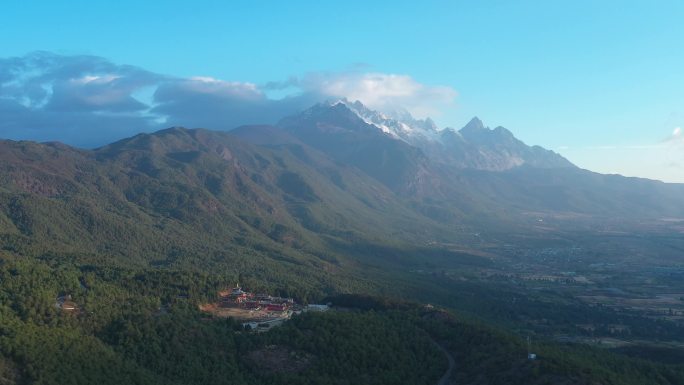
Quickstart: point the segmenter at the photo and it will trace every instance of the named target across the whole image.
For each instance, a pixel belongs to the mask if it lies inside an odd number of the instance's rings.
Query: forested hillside
[[[456,359],[454,380],[465,383],[543,384],[547,383],[658,384],[682,384],[682,368],[654,364],[616,356],[595,349],[534,343],[540,361],[527,362],[525,344],[521,338],[472,320],[411,303],[357,296],[335,296],[328,299],[342,308],[324,313],[306,313],[264,334],[245,333],[239,324],[230,319],[209,318],[197,310],[198,299],[213,289],[213,278],[205,275],[59,264],[47,261],[16,259],[5,256],[0,266],[1,292],[0,352],[3,358],[0,374],[3,384],[73,384],[107,383],[158,384],[303,384],[434,384],[447,368],[446,357],[434,344],[443,345]],[[67,293],[79,304],[79,311],[67,312],[56,309],[54,295]]]
[[[447,368],[447,361],[438,343],[457,359],[453,380],[464,383],[682,384],[682,367],[630,359],[594,348],[557,344],[541,338],[535,349],[543,360],[528,362],[520,329],[543,335],[544,327],[537,321],[624,323],[643,336],[673,338],[681,333],[676,325],[624,316],[512,283],[483,284],[474,278],[502,263],[517,263],[511,256],[490,253],[479,233],[489,221],[491,234],[535,235],[535,227],[525,223],[510,228],[525,207],[502,208],[491,204],[505,196],[530,195],[534,205],[546,197],[540,187],[538,196],[513,187],[515,176],[533,178],[523,169],[497,174],[457,196],[454,204],[445,204],[429,194],[417,199],[352,165],[345,164],[275,128],[262,127],[253,133],[270,133],[271,142],[258,135],[248,143],[231,134],[177,128],[130,138],[89,152],[54,143],[0,142],[0,383],[5,384],[261,384],[435,384]],[[198,310],[200,304],[215,301],[218,292],[238,282],[254,291],[292,297],[303,304],[329,300],[339,306],[326,314],[303,314],[264,334],[247,333],[236,320],[215,318]],[[586,175],[569,168],[567,173],[586,181]],[[424,308],[429,302],[449,311]],[[599,203],[578,201],[584,208]],[[643,181],[646,192],[654,186]]]

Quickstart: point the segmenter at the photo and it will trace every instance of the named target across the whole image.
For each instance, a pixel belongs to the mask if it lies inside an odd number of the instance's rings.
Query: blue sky
[[[83,145],[73,138],[110,139],[167,122],[135,121],[130,114],[148,113],[135,106],[135,99],[148,103],[162,78],[173,78],[178,82],[166,86],[156,112],[170,115],[169,124],[208,125],[213,121],[192,121],[192,103],[197,92],[221,94],[221,103],[237,102],[230,113],[244,110],[244,97],[285,112],[286,108],[270,99],[307,93],[308,97],[290,101],[287,108],[337,93],[368,98],[377,109],[399,102],[418,115],[431,115],[440,126],[460,127],[475,115],[491,126],[504,125],[526,142],[558,151],[580,166],[593,170],[684,182],[684,140],[678,127],[684,126],[684,49],[684,1],[405,1],[286,2],[222,1],[116,1],[13,1],[5,2],[0,17],[0,59],[23,58],[35,51],[47,51],[60,59],[49,59],[52,76],[65,76],[63,61],[74,69],[74,57],[80,57],[79,68],[90,65],[100,57],[98,79],[79,71],[79,78],[59,78],[60,100],[37,102],[17,116],[29,120],[39,128],[32,130],[0,125],[0,136],[41,140],[61,139]],[[77,120],[96,126],[102,115],[116,115],[116,119],[84,136]],[[46,60],[33,60],[27,72],[40,72]],[[94,99],[117,102],[105,109],[92,107]],[[0,100],[17,91],[6,84],[0,88]],[[50,114],[41,119],[28,114],[45,107]],[[48,121],[62,122],[66,126],[38,129]],[[119,75],[115,91],[106,71]],[[87,92],[88,99],[78,99],[73,92]],[[362,88],[370,81],[376,88]],[[380,96],[369,95],[377,88]],[[130,128],[117,129],[126,122]],[[81,83],[95,79],[86,87]]]

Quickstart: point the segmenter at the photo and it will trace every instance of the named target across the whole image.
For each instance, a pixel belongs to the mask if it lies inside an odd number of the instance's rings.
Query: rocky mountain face
[[[652,181],[602,175],[579,169],[561,155],[538,146],[528,146],[503,127],[488,128],[476,117],[460,130],[448,128],[439,130],[431,120],[417,120],[404,111],[390,115],[368,109],[359,102],[339,101],[317,104],[300,114],[283,119],[270,133],[271,138],[278,129],[340,163],[356,167],[411,203],[412,207],[430,218],[448,222],[473,217],[493,216],[499,218],[509,218],[517,212],[571,212],[612,216],[651,216],[684,214],[684,209],[677,208],[675,202],[684,202],[678,195],[683,187]]]
[[[435,181],[431,180],[432,173],[428,166],[429,161],[421,149],[384,132],[377,126],[365,120],[352,110],[344,102],[330,104],[319,104],[298,115],[286,118],[279,122],[278,127],[307,145],[319,150],[338,162],[355,166],[395,191],[411,195],[424,193],[426,189],[430,189]]]
[[[337,102],[343,104],[366,122],[376,126],[381,129],[384,133],[413,145],[416,145],[422,142],[438,140],[439,130],[433,121],[429,118],[423,120],[415,119],[407,110],[399,110],[389,115],[378,111],[371,110],[358,101],[352,103],[346,100],[342,100]]]
[[[267,135],[269,142],[284,135],[276,133],[279,127],[289,137],[318,150],[338,162],[356,167],[405,198],[417,200],[421,208],[425,199],[438,200],[444,202],[457,201],[456,207],[466,205],[467,200],[455,200],[452,198],[469,196],[476,192],[458,181],[470,174],[466,171],[506,171],[522,167],[543,168],[575,168],[571,163],[559,155],[537,146],[531,147],[518,140],[505,128],[488,129],[476,118],[459,131],[448,128],[441,130],[429,119],[419,121],[405,111],[389,115],[369,109],[359,102],[339,101],[318,104],[299,114],[285,118]],[[243,128],[237,131],[247,140],[263,141]],[[454,208],[457,211],[469,211],[469,207]],[[474,199],[482,203],[483,197]]]
[[[536,146],[529,146],[516,138],[509,130],[500,126],[493,129],[486,127],[476,116],[468,124],[458,131],[448,128],[442,131],[440,137],[443,148],[441,154],[445,162],[458,167],[494,171],[502,171],[524,166],[528,166],[536,168],[556,168],[575,167],[572,163],[555,152]]]
[[[320,117],[326,107],[340,110],[344,107],[368,125],[373,126],[385,136],[408,144],[421,150],[424,155],[432,161],[452,168],[501,171],[523,166],[529,166],[537,168],[552,168],[575,167],[572,163],[555,152],[536,146],[529,146],[516,138],[510,131],[503,127],[488,128],[476,117],[458,131],[448,127],[440,130],[431,119],[416,119],[405,110],[387,114],[369,109],[358,101],[339,100],[335,102],[321,104],[315,107]],[[298,120],[297,116],[286,119],[288,127]],[[311,111],[305,111],[302,115],[311,117]]]

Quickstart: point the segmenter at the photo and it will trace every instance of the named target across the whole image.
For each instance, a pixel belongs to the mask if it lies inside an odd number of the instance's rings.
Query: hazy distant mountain
[[[473,118],[468,124],[458,131],[447,128],[441,132],[440,138],[444,149],[443,155],[448,163],[466,168],[472,168],[484,170],[500,171],[522,166],[529,166],[537,168],[554,168],[575,167],[572,163],[555,152],[545,149],[539,146],[529,146],[519,140],[507,129],[500,126],[490,130],[477,118]]]

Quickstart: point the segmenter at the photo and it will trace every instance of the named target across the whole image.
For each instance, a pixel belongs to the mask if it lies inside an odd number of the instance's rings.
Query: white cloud
[[[121,76],[109,74],[107,75],[86,75],[80,78],[70,79],[71,83],[82,84],[87,84],[91,83],[98,84],[104,84],[109,83],[117,79],[121,78]]]
[[[197,126],[211,128],[230,129],[242,124],[273,124],[283,117],[294,114],[316,103],[328,99],[345,98],[353,101],[358,100],[373,109],[390,112],[407,110],[415,116],[421,118],[440,114],[440,110],[453,104],[457,92],[449,87],[423,85],[409,76],[378,73],[321,73],[309,74],[301,78],[291,78],[283,82],[274,82],[259,86],[248,82],[227,81],[207,76],[197,76],[186,79],[176,79],[160,84],[154,94],[155,106],[151,112],[167,116],[170,124]]]
[[[389,111],[405,109],[415,116],[421,118],[439,115],[443,109],[453,106],[457,93],[453,88],[446,86],[439,86],[427,85],[419,82],[407,75],[376,73],[322,73],[310,74],[299,80],[295,80],[297,86],[305,92],[310,92],[333,98],[346,98],[353,101],[358,100],[370,108],[385,111]]]
[[[179,82],[178,86],[190,92],[205,94],[211,94],[219,96],[240,98],[247,99],[263,99],[265,96],[255,84],[247,82],[239,82],[227,81],[205,76],[196,76]]]
[[[101,144],[116,138],[116,130],[121,130],[122,136],[130,134],[132,130],[149,131],[168,125],[180,125],[218,129],[230,129],[245,124],[273,124],[283,117],[294,114],[327,99],[345,98],[360,101],[371,108],[391,113],[406,110],[420,118],[438,115],[446,108],[453,106],[457,94],[453,88],[446,86],[426,85],[407,75],[369,72],[360,67],[353,71],[337,73],[314,73],[280,82],[261,85],[240,81],[229,81],[207,76],[177,78],[154,73],[132,66],[115,64],[101,57],[89,56],[66,56],[44,52],[37,52],[21,57],[0,59],[0,111],[3,117],[0,121],[0,136],[41,140],[61,140],[73,144]],[[98,139],[105,127],[111,135]],[[25,135],[29,130],[36,134]]]

